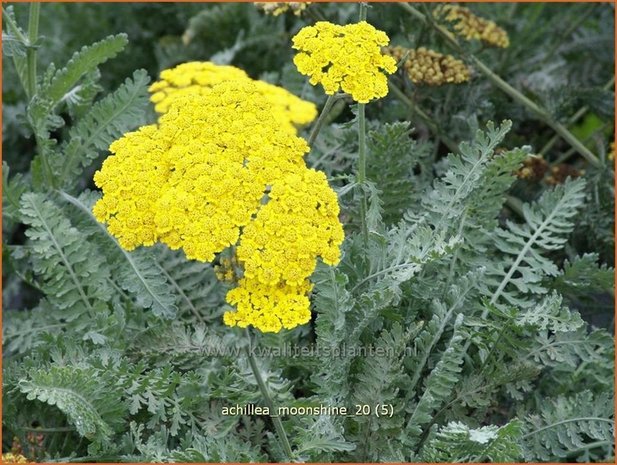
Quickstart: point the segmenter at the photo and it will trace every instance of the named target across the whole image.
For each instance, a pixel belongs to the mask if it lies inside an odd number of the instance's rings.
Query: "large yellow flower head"
[[[285,89],[263,81],[253,80],[242,70],[233,66],[218,65],[211,62],[189,62],[178,65],[174,68],[162,71],[160,80],[152,84],[149,89],[152,94],[151,100],[155,105],[155,110],[162,114],[166,113],[175,101],[185,96],[190,95],[205,97],[212,86],[224,82],[238,80],[252,82],[257,92],[261,93],[270,103],[272,116],[276,118],[282,126],[293,128],[297,125],[305,125],[314,120],[317,115],[317,109],[315,104],[301,99]]]
[[[203,96],[187,96],[177,101],[159,121],[158,125],[145,126],[112,143],[110,150],[114,155],[108,158],[94,178],[96,185],[103,190],[104,196],[96,205],[94,212],[99,220],[108,223],[109,230],[127,250],[161,241],[175,249],[182,247],[189,259],[211,261],[216,253],[237,242],[241,227],[245,226],[258,209],[266,187],[289,172],[304,166],[303,155],[309,150],[306,142],[289,130],[284,130],[271,115],[271,104],[250,81],[230,81],[216,85]]]
[[[300,73],[310,76],[310,82],[314,85],[321,83],[326,93],[331,95],[340,90],[350,94],[358,103],[366,103],[373,99],[384,97],[388,91],[386,72],[390,74],[396,71],[396,62],[392,57],[382,54],[381,47],[389,43],[388,35],[364,21],[354,24],[343,26],[321,21],[312,26],[304,27],[293,38],[293,48],[300,51],[293,59]]]
[[[310,290],[309,276],[313,272],[318,256],[331,265],[338,262],[343,233],[338,217],[337,198],[323,174],[307,168],[303,158],[309,147],[290,127],[282,127],[272,113],[273,104],[253,81],[236,80],[213,85],[203,96],[187,95],[176,100],[158,122],[125,135],[110,146],[111,155],[94,177],[96,185],[103,190],[103,197],[95,204],[93,212],[98,220],[107,224],[109,231],[126,250],[161,242],[173,249],[183,248],[187,258],[211,263],[219,252],[237,244],[237,262],[245,275],[228,294],[227,301],[238,309],[225,315],[227,325],[253,326],[264,331],[276,331],[306,323],[310,317],[308,294]],[[224,273],[223,278],[235,280],[235,273]]]
[[[434,16],[438,18],[442,17],[447,21],[452,23],[455,32],[467,40],[480,40],[489,45],[503,48],[507,48],[510,43],[507,32],[494,22],[475,15],[468,8],[457,5],[451,5],[443,5],[435,9]]]

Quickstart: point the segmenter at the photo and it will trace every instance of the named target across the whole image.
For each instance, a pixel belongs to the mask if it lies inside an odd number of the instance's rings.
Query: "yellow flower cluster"
[[[614,141],[610,143],[610,148],[608,154],[608,159],[610,160],[614,160],[615,158],[615,154],[616,150],[615,143]]]
[[[238,260],[244,264],[244,277],[237,288],[228,293],[229,301],[237,306],[237,312],[228,312],[225,316],[226,324],[244,326],[250,324],[268,331],[279,331],[281,327],[290,328],[307,322],[310,318],[307,295],[311,288],[309,278],[316,266],[316,257],[321,256],[325,264],[333,265],[339,262],[339,247],[343,240],[343,231],[337,219],[339,212],[336,194],[329,188],[325,174],[311,169],[306,169],[288,175],[281,183],[272,186],[268,203],[261,207],[254,220],[245,227],[237,251]],[[276,312],[269,311],[274,301]]]
[[[176,99],[156,125],[146,126],[125,135],[110,146],[111,155],[94,177],[96,185],[103,190],[103,196],[94,206],[93,213],[99,221],[107,223],[109,231],[127,251],[161,241],[173,249],[182,248],[189,259],[211,262],[219,252],[237,244],[237,263],[221,261],[221,279],[236,280],[236,267],[245,270],[237,288],[230,290],[226,299],[238,310],[225,313],[226,324],[244,327],[252,325],[263,331],[276,331],[306,323],[310,317],[308,294],[310,287],[309,278],[320,255],[326,263],[335,264],[338,260],[338,249],[344,237],[339,219],[337,199],[323,174],[307,168],[302,157],[309,150],[306,141],[283,127],[273,113],[273,104],[254,82],[247,80],[232,80],[215,85],[201,95],[189,95]]]
[[[270,14],[274,16],[278,16],[283,13],[291,11],[297,16],[301,14],[311,2],[254,2],[254,5],[263,10],[266,14]]]
[[[285,89],[262,81],[253,80],[242,70],[233,66],[218,65],[211,62],[187,62],[179,65],[172,69],[168,69],[161,72],[161,79],[150,86],[151,100],[155,105],[155,110],[163,115],[177,99],[189,95],[205,97],[212,86],[226,81],[239,80],[252,82],[255,87],[271,104],[271,111],[273,116],[278,119],[279,123],[286,128],[295,129],[295,125],[305,125],[314,120],[317,115],[317,108],[313,103],[302,100]]]
[[[10,453],[6,453],[2,454],[2,463],[29,463],[30,461],[25,457],[23,455]]]
[[[401,60],[406,56],[403,66],[407,74],[413,83],[437,86],[452,83],[456,84],[466,82],[470,79],[470,70],[462,61],[457,59],[450,55],[444,55],[435,51],[421,47],[417,49],[406,49],[399,46],[389,48],[385,51],[390,55],[395,58],[397,62]]]
[[[293,59],[300,73],[310,76],[310,82],[314,85],[321,83],[326,93],[332,95],[341,89],[359,103],[366,103],[373,99],[387,96],[388,89],[386,73],[390,74],[396,71],[396,62],[392,57],[382,54],[381,47],[388,44],[389,38],[383,31],[379,31],[365,21],[344,26],[337,25],[327,22],[321,21],[312,26],[303,27],[293,38],[293,48],[300,52]]]
[[[494,22],[477,16],[471,12],[468,8],[455,5],[446,4],[439,7],[434,10],[434,17],[442,17],[447,21],[453,23],[455,32],[467,40],[481,40],[489,45],[503,48],[507,48],[510,43],[508,35],[505,30],[500,27]]]

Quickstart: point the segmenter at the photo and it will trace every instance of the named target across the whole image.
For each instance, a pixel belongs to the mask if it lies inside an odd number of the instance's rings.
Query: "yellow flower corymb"
[[[155,110],[159,113],[166,113],[174,102],[180,98],[189,95],[206,97],[212,86],[224,82],[238,80],[252,82],[257,93],[261,93],[270,102],[272,115],[286,128],[294,129],[296,125],[305,125],[314,120],[317,115],[317,109],[314,104],[301,99],[285,89],[263,81],[253,80],[242,70],[233,66],[218,65],[210,62],[189,62],[178,65],[174,68],[162,71],[160,80],[152,84],[149,89],[152,94],[151,100],[155,105]]]
[[[103,190],[103,196],[94,206],[93,213],[98,220],[107,224],[109,231],[126,250],[161,242],[173,249],[182,248],[189,259],[210,262],[221,252],[237,244],[236,256],[221,259],[220,277],[239,284],[227,294],[227,301],[238,309],[226,313],[224,320],[228,325],[245,327],[251,325],[263,331],[276,331],[306,323],[310,318],[308,294],[311,286],[308,280],[319,256],[328,264],[337,264],[343,236],[336,195],[330,187],[324,174],[307,168],[302,156],[309,150],[306,141],[296,135],[294,129],[282,127],[272,111],[273,103],[253,81],[234,80],[214,85],[201,95],[189,95],[176,99],[156,125],[146,126],[125,135],[110,146],[111,155],[94,177],[96,185]]]
[[[366,103],[373,99],[384,97],[388,91],[386,72],[390,74],[396,71],[396,62],[392,57],[382,54],[381,47],[388,44],[389,39],[386,34],[364,21],[343,26],[321,21],[312,26],[304,27],[293,39],[293,48],[300,52],[293,59],[300,73],[310,76],[310,82],[314,85],[321,83],[326,93],[331,95],[340,90],[350,94],[358,103]]]

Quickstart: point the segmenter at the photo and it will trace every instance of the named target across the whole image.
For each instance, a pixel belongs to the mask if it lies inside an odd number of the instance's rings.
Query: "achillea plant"
[[[260,13],[251,4],[231,3],[213,5],[40,3],[5,5],[3,97],[3,461],[102,463],[313,463],[610,462],[614,457],[614,168],[602,151],[612,139],[614,69],[614,15],[610,5],[515,5],[509,54],[464,43],[427,14],[428,8],[402,3],[354,4],[314,4],[305,15],[274,18]],[[399,40],[453,53],[473,65],[474,79],[461,86],[415,85],[393,73],[395,58],[384,55],[385,32]],[[63,65],[67,44],[80,43],[90,35],[104,38],[80,49]],[[353,24],[330,27],[329,40],[320,42],[316,20]],[[588,111],[596,122],[571,132],[571,122]],[[146,70],[133,70],[137,62],[151,70],[165,69],[153,87]],[[108,25],[134,32],[132,44],[124,33],[106,37]],[[327,76],[338,63],[346,73],[338,83]],[[306,50],[293,49],[292,37],[298,33]],[[294,54],[300,58],[305,75],[294,69]],[[183,44],[181,33],[186,27],[192,41]]]

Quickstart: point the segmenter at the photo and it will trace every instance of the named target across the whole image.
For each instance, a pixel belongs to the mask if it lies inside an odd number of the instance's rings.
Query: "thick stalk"
[[[284,450],[287,455],[289,460],[293,461],[293,453],[290,444],[280,417],[275,412],[275,406],[266,384],[262,377],[255,358],[252,348],[251,339],[249,331],[247,329],[247,335],[249,339],[249,346],[247,352],[250,365],[265,403],[271,414],[270,418],[271,418],[282,444]]]
[[[35,47],[38,37],[40,10],[40,3],[34,2],[30,4],[30,8],[28,28],[28,47],[26,52],[27,56],[27,87],[28,97],[31,98],[36,94],[36,83],[37,71],[36,54],[37,52]]]
[[[439,33],[444,37],[449,45],[460,54],[468,56],[477,69],[481,72],[497,87],[518,103],[525,107],[534,114],[542,121],[549,126],[574,148],[591,164],[598,168],[601,164],[599,159],[586,147],[564,126],[553,119],[549,112],[531,100],[502,79],[480,60],[476,57],[465,52],[451,33],[434,22],[429,18],[407,3],[397,3],[404,9],[415,17],[424,22],[429,24]]]

